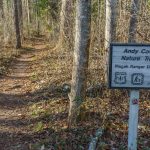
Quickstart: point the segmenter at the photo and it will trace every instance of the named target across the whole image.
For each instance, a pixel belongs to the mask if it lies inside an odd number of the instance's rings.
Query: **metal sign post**
[[[129,113],[129,123],[128,138],[128,150],[137,150],[137,137],[138,123],[138,119],[139,103],[139,90],[131,90],[130,93],[130,98]]]
[[[130,95],[129,116],[128,146],[128,150],[137,150],[137,141],[138,121],[139,101],[139,89],[150,89],[150,44],[142,44],[132,43],[134,44],[128,43],[124,44],[118,43],[111,43],[110,46],[109,75],[109,87],[113,89],[130,89]]]

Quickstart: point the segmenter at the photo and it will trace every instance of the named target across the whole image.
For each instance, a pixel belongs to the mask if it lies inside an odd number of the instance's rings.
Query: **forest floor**
[[[7,73],[0,76],[0,150],[87,150],[93,134],[94,137],[96,129],[104,129],[104,133],[97,145],[97,149],[102,150],[123,150],[127,149],[128,115],[128,93],[126,90],[120,91],[116,90],[112,91],[107,89],[104,87],[98,91],[102,94],[88,98],[83,108],[84,114],[80,117],[81,121],[74,127],[68,129],[67,124],[67,120],[69,101],[67,93],[63,88],[64,84],[70,82],[72,58],[72,52],[67,51],[63,52],[53,48],[42,37],[27,41],[27,42],[21,50],[19,55],[9,65]],[[150,94],[146,93],[142,91],[142,97],[140,105],[139,134],[138,146],[139,150],[150,150],[150,102],[148,99],[150,98]]]
[[[31,148],[29,143],[32,143],[34,139],[33,138],[32,132],[29,127],[29,126],[33,122],[29,119],[31,118],[26,118],[27,116],[27,112],[28,104],[34,102],[34,96],[30,93],[33,91],[35,83],[31,79],[32,75],[34,72],[34,66],[36,62],[36,56],[40,54],[39,53],[45,49],[45,46],[43,42],[43,44],[38,42],[34,45],[34,41],[32,44],[28,45],[28,47],[25,47],[20,50],[20,54],[16,57],[16,59],[12,61],[8,68],[8,73],[0,77],[0,131],[0,150],[24,150],[29,149]]]

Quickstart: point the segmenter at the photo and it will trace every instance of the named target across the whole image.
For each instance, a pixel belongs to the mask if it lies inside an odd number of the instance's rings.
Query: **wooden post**
[[[130,104],[129,108],[130,106],[129,111],[129,124],[128,139],[128,150],[137,150],[137,137],[138,123],[138,119],[139,103],[139,90],[131,90],[130,93]]]

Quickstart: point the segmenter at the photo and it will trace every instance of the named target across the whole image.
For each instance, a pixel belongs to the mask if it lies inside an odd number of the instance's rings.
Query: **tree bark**
[[[27,12],[27,16],[28,26],[31,22],[31,18],[30,9],[30,1],[28,0],[26,2]]]
[[[3,0],[0,0],[0,20],[2,25],[3,31],[3,42],[4,46],[5,46],[7,42],[6,38],[7,40],[6,36],[7,38],[6,34],[6,30],[7,26],[5,17],[4,8],[4,4]]]
[[[24,10],[26,13],[26,21],[25,26],[26,24],[27,35],[30,36],[30,30],[32,21],[31,12],[32,9],[31,8],[32,1],[28,0],[25,0],[24,3],[25,6],[25,10]]]
[[[60,31],[59,40],[61,45],[68,43],[69,47],[71,48],[73,46],[73,42],[71,41],[73,41],[71,37],[72,37],[72,33],[73,33],[72,31],[73,27],[72,12],[73,14],[72,10],[73,12],[73,1],[71,0],[62,0],[61,10],[60,17]]]
[[[102,9],[103,5],[102,4],[102,0],[98,0],[98,32],[99,30],[98,37],[98,45],[101,46],[101,39],[102,39],[101,35],[101,31],[102,23],[101,25],[102,17]]]
[[[36,0],[36,30],[38,37],[40,34],[40,21],[39,18],[40,20],[39,15],[40,15],[39,12],[38,3],[39,5],[39,0]]]
[[[20,32],[22,38],[23,36],[23,15],[22,4],[22,0],[18,0],[18,5],[17,3],[18,7],[18,16],[19,20]]]
[[[3,4],[3,0],[0,0],[0,16],[3,21],[4,18],[4,13]]]
[[[71,92],[69,96],[70,98],[69,120],[69,126],[76,124],[78,116],[81,112],[80,111],[81,105],[86,98],[86,92],[87,80],[88,62],[89,56],[90,38],[91,18],[91,0],[77,0],[76,13],[76,18],[75,37],[74,55],[73,68],[72,75],[72,79]]]
[[[17,50],[19,48],[21,48],[21,39],[20,26],[19,15],[18,4],[18,0],[14,0],[14,16],[15,22],[14,20],[15,25],[16,39],[16,46]]]
[[[106,0],[106,17],[105,32],[105,48],[106,52],[105,59],[105,82],[107,82],[108,68],[108,53],[109,47],[111,42],[115,42],[116,40],[116,36],[117,20],[118,13],[117,6],[117,0]]]
[[[138,22],[137,17],[139,8],[140,0],[132,0],[131,3],[131,15],[129,27],[129,33],[128,42],[131,43],[135,43],[136,41],[136,37],[137,23]]]

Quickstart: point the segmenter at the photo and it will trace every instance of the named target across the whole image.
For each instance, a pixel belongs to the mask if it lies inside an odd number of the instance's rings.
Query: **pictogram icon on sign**
[[[115,72],[115,78],[114,82],[117,84],[126,84],[126,76],[127,76],[126,72]]]
[[[134,85],[142,85],[144,82],[144,75],[141,73],[133,73],[131,77],[131,83]]]

